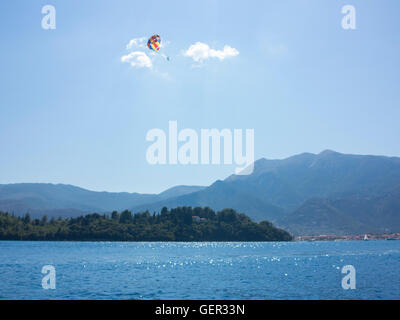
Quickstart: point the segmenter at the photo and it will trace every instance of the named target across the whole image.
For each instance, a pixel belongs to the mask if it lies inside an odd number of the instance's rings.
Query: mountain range
[[[400,158],[380,156],[342,154],[328,149],[318,154],[304,153],[280,160],[259,159],[254,164],[254,171],[249,175],[232,175],[223,180],[219,180],[207,187],[197,186],[177,186],[158,194],[95,192],[69,185],[39,184],[28,183],[0,185],[0,210],[12,212],[17,215],[22,215],[29,211],[32,216],[76,216],[91,212],[107,213],[113,210],[123,210],[159,212],[163,206],[170,208],[181,206],[208,206],[216,210],[231,208],[245,213],[257,221],[268,220],[296,235],[335,234],[339,235],[348,234],[400,232]]]

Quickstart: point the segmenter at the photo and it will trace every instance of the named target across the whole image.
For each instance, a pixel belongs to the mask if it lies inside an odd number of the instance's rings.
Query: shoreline
[[[229,241],[163,241],[148,241],[146,240],[140,241],[106,240],[38,240],[4,239],[0,239],[0,243],[5,242],[43,242],[66,243],[128,243],[177,243],[175,244],[184,243],[290,243],[313,242],[361,242],[392,241],[396,241],[400,240],[400,239],[372,239],[367,241],[360,239],[335,239],[329,240],[315,239],[315,240],[295,239],[291,241],[241,241],[237,240]]]
[[[294,241],[359,241],[388,240],[400,240],[400,232],[396,233],[384,234],[371,234],[369,233],[361,235],[345,235],[341,236],[337,235],[318,235],[308,236],[310,235],[296,236],[294,237]]]

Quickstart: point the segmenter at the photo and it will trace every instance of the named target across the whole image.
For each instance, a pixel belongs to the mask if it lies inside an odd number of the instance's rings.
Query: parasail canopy
[[[160,48],[161,39],[159,35],[154,35],[150,37],[147,43],[148,48],[151,50],[158,52]]]

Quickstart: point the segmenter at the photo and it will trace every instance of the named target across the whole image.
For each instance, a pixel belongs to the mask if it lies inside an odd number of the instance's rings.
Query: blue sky
[[[145,154],[150,143],[145,140],[146,132],[153,128],[168,129],[168,120],[177,120],[179,129],[224,128],[253,128],[255,132],[255,158],[282,158],[302,152],[318,153],[326,148],[348,153],[400,156],[400,93],[399,75],[400,37],[400,3],[395,0],[382,2],[377,0],[317,1],[214,1],[24,1],[0,2],[0,34],[2,41],[0,83],[0,183],[31,182],[67,183],[94,190],[145,192],[158,192],[178,184],[207,185],[232,173],[233,166],[176,165],[152,166],[146,162]],[[151,56],[146,48],[140,49],[152,59],[152,68],[138,68],[121,62],[121,57],[130,53],[125,47],[131,39],[150,36],[159,33],[166,45],[161,49],[172,58],[168,62],[159,55]],[[237,50],[239,54],[222,60],[211,58],[199,65],[182,53],[198,41],[220,51],[227,45]],[[341,26],[341,8],[347,4],[355,5],[357,30],[344,30]],[[56,30],[43,30],[41,9],[46,3],[56,7]]]

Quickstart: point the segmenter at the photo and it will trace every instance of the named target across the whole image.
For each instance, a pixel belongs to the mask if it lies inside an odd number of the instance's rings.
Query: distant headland
[[[28,213],[23,217],[17,217],[8,213],[0,212],[0,240],[29,240],[52,241],[290,241],[294,238],[286,231],[276,228],[268,220],[257,223],[252,221],[247,215],[238,213],[232,209],[226,209],[216,212],[208,207],[179,207],[168,210],[165,206],[159,214],[151,214],[147,211],[134,214],[127,210],[120,213],[115,211],[108,215],[95,213],[73,218],[48,219],[46,215],[39,219],[32,219]]]

